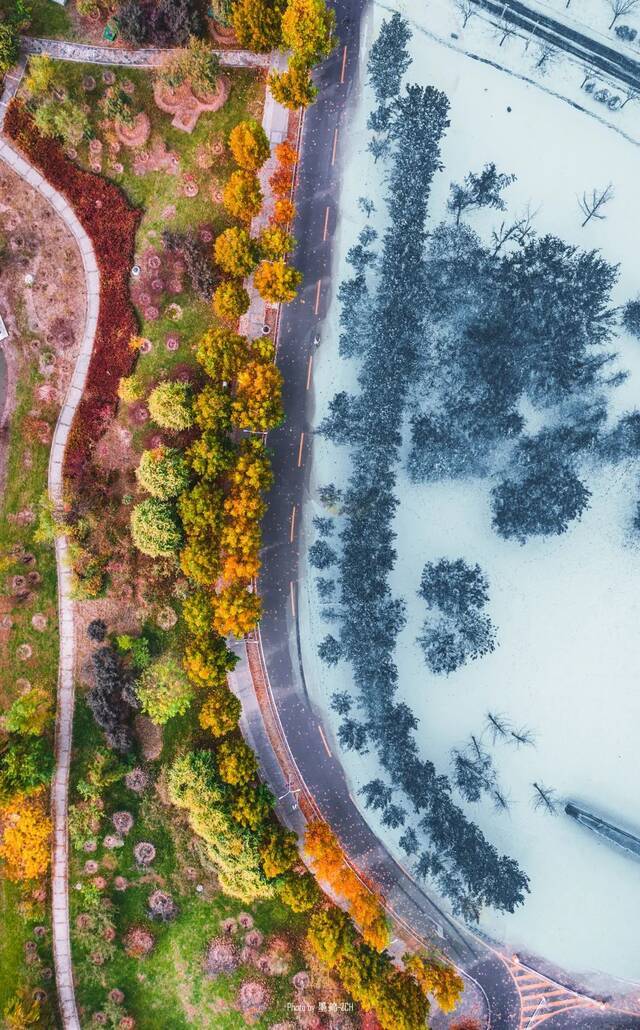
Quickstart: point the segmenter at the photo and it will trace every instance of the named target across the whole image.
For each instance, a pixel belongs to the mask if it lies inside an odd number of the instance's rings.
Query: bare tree
[[[462,23],[462,27],[465,28],[470,19],[477,13],[477,8],[473,0],[455,0],[455,5],[463,19]]]
[[[525,727],[516,730],[511,730],[509,734],[518,747],[528,745],[533,746],[535,742],[535,738],[533,732],[527,728]]]
[[[509,38],[515,35],[515,30],[508,22],[504,22],[500,25],[496,26],[498,33],[501,36],[499,46],[502,47],[505,41]]]
[[[590,67],[587,66],[583,67],[583,73],[584,73],[580,88],[583,89],[588,79],[593,75],[593,71]]]
[[[579,206],[585,217],[581,227],[585,227],[592,218],[603,220],[606,216],[600,210],[614,197],[613,187],[611,183],[605,189],[600,191],[593,189],[589,198],[586,192],[583,195],[582,200],[578,200]]]
[[[494,787],[491,793],[494,803],[494,807],[499,811],[508,811],[510,807],[510,799],[500,788]]]
[[[532,785],[534,789],[533,806],[535,810],[541,809],[546,811],[550,814],[555,814],[558,802],[555,790],[547,787],[543,784],[539,784],[535,782]]]
[[[536,68],[540,69],[540,71],[545,72],[550,60],[555,54],[555,48],[549,44],[543,43],[539,45],[538,54],[538,59],[536,63]]]
[[[486,717],[487,727],[492,736],[492,742],[495,744],[498,738],[503,739],[508,739],[510,732],[510,728],[507,718],[500,713],[495,713],[488,711]]]
[[[640,0],[608,0],[609,6],[613,15],[612,19],[609,25],[609,29],[613,28],[616,22],[620,17],[629,13],[637,7]]]
[[[532,220],[534,216],[528,207],[525,214],[514,222],[510,224],[502,222],[498,230],[492,230],[492,238],[494,246],[493,255],[497,255],[504,245],[512,240],[519,245],[524,245],[533,233]]]
[[[625,107],[628,102],[634,101],[640,98],[640,90],[632,88],[628,88],[625,92],[626,98],[619,109],[621,110]]]

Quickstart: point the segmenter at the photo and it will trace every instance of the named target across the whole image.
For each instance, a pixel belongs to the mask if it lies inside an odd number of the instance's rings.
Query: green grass
[[[32,36],[74,39],[75,35],[71,20],[65,7],[51,0],[27,0],[27,6],[31,13],[30,23],[25,31]],[[15,8],[15,0],[0,0],[0,21],[12,14]]]
[[[24,945],[28,935],[26,923],[19,913],[19,892],[16,886],[0,878],[0,925],[2,929],[0,936],[0,1014],[14,993],[17,985],[23,978],[25,969],[24,958]]]

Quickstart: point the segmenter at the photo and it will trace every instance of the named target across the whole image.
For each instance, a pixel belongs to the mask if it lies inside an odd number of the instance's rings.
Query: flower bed
[[[40,135],[21,102],[13,100],[7,112],[4,130],[53,187],[67,198],[93,244],[100,275],[100,306],[93,352],[84,393],[76,414],[65,456],[66,476],[78,478],[94,446],[113,414],[117,403],[117,389],[120,377],[130,374],[136,357],[127,344],[138,330],[129,292],[129,276],[133,261],[135,238],[142,212],[131,207],[120,189],[99,176],[78,168],[65,155],[59,144]]]

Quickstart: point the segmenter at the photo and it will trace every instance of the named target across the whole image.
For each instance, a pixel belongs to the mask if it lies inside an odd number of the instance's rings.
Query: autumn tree
[[[237,0],[233,8],[233,26],[240,46],[258,53],[267,53],[279,46],[282,40],[281,29],[282,14],[287,0]]]
[[[229,470],[234,462],[235,450],[231,441],[210,430],[205,430],[201,435],[186,451],[186,458],[194,472],[203,479],[214,480]]]
[[[257,239],[257,247],[262,258],[271,261],[277,261],[286,257],[296,246],[296,240],[283,227],[276,225],[268,225],[262,230]]]
[[[230,279],[222,282],[217,288],[213,297],[213,309],[220,319],[229,323],[235,323],[250,307],[250,298],[240,279]]]
[[[223,192],[223,203],[225,208],[231,216],[239,220],[248,222],[260,212],[263,201],[263,196],[259,181],[255,172],[240,168],[234,171],[229,178]]]
[[[347,949],[353,946],[353,929],[346,913],[336,906],[332,906],[313,913],[310,920],[307,938],[312,950],[319,960],[331,970],[335,968],[346,953]]]
[[[0,844],[0,859],[3,863],[5,877],[14,882],[22,882],[41,879],[46,875],[50,860],[50,843],[52,824],[46,809],[44,792],[40,791],[28,796],[18,794],[5,806],[0,810],[0,822],[2,829]]]
[[[216,758],[220,776],[223,781],[233,786],[241,786],[249,783],[256,778],[258,769],[256,756],[244,740],[236,738],[224,741],[217,747]]]
[[[125,403],[129,404],[141,399],[144,394],[144,388],[140,377],[134,373],[127,377],[120,377],[117,391],[119,399]]]
[[[131,512],[131,534],[134,545],[143,553],[153,558],[173,556],[179,550],[183,539],[174,508],[171,503],[151,497],[136,505]]]
[[[263,827],[270,815],[274,804],[274,799],[266,786],[261,783],[256,785],[241,786],[234,789],[230,810],[233,820],[241,826],[249,829],[255,832]]]
[[[220,571],[220,539],[223,522],[223,494],[221,490],[206,481],[198,482],[191,490],[183,492],[178,503],[178,510],[186,536],[186,544],[180,555],[180,562],[183,572],[195,582],[203,586],[207,586],[214,582]]]
[[[189,480],[189,468],[182,454],[179,450],[160,445],[158,447],[143,451],[136,475],[139,485],[153,496],[165,500],[176,496],[187,488]]]
[[[255,172],[267,161],[270,155],[270,147],[268,138],[263,128],[257,121],[251,119],[239,122],[232,130],[229,137],[229,147],[237,164],[243,169]]]
[[[209,730],[214,737],[222,737],[234,731],[237,727],[241,713],[241,704],[237,697],[230,689],[224,687],[215,689],[210,692],[201,708],[198,719],[201,727]]]
[[[325,0],[290,0],[282,19],[282,35],[285,46],[294,52],[295,56],[311,65],[319,62],[330,54],[335,44],[334,30],[335,26],[335,12],[326,5]]]
[[[38,737],[42,735],[52,718],[52,697],[42,687],[32,687],[13,701],[5,716],[5,728],[11,734],[24,734]]]
[[[295,298],[298,288],[302,281],[302,273],[293,267],[288,265],[283,259],[271,261],[263,261],[256,270],[254,277],[254,284],[263,299],[271,303],[289,303]]]
[[[217,382],[230,382],[236,379],[239,369],[243,367],[250,355],[250,346],[247,338],[228,329],[222,328],[214,328],[208,330],[199,340],[195,349],[196,358],[206,373]]]
[[[438,955],[414,954],[406,954],[403,958],[404,965],[418,983],[423,993],[433,995],[442,1011],[448,1013],[454,1010],[464,990],[464,981],[453,966]]]
[[[288,199],[281,198],[276,200],[271,220],[273,225],[283,226],[287,226],[291,224],[296,215],[296,208],[292,201]]]
[[[193,697],[193,689],[179,664],[170,655],[165,655],[153,662],[144,672],[137,685],[136,691],[143,710],[156,724],[162,725],[176,715],[183,715],[188,709]]]
[[[299,162],[299,153],[288,140],[284,141],[276,145],[274,149],[274,154],[279,164],[287,169],[291,169]]]
[[[234,226],[221,233],[215,241],[214,252],[215,261],[226,274],[240,278],[246,277],[252,273],[257,263],[256,247],[247,230]]]
[[[203,430],[208,430],[218,433],[228,433],[231,427],[231,410],[232,404],[230,392],[224,386],[220,387],[207,383],[197,395],[194,401],[194,415],[196,424]]]
[[[299,857],[296,834],[276,824],[267,834],[260,847],[260,852],[263,870],[268,879],[272,879],[292,869],[299,861]]]
[[[314,878],[307,873],[300,875],[293,872],[287,872],[278,881],[278,892],[281,899],[293,912],[299,913],[309,911],[317,906],[322,896]]]
[[[284,418],[282,403],[282,376],[277,366],[261,362],[251,361],[238,373],[236,397],[232,409],[233,422],[237,427],[257,431],[266,431],[280,425]]]
[[[296,110],[301,107],[308,107],[316,98],[318,91],[312,80],[309,66],[305,61],[298,58],[292,57],[286,70],[282,72],[271,71],[267,84],[275,100],[290,110]]]
[[[160,383],[151,393],[148,402],[150,416],[156,424],[163,428],[178,432],[190,428],[193,424],[193,418],[191,392],[189,384],[178,381]]]
[[[213,625],[217,632],[222,636],[232,635],[238,638],[243,637],[256,627],[261,615],[261,601],[256,593],[248,591],[241,585],[233,584],[220,592],[213,600],[214,618]]]

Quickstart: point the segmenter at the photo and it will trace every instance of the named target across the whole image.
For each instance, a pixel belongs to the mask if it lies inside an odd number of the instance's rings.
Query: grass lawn
[[[31,21],[25,32],[31,36],[42,37],[75,39],[72,22],[65,7],[54,0],[28,0],[27,6],[31,13]],[[15,8],[15,0],[0,0],[0,21],[12,14]]]
[[[85,1020],[93,1012],[103,1010],[109,991],[116,987],[125,994],[124,1009],[135,1016],[137,1026],[143,1030],[165,1027],[180,1030],[195,1025],[205,1028],[234,1028],[247,1025],[235,1005],[239,986],[245,980],[264,982],[271,1000],[268,1011],[255,1025],[265,1029],[286,1016],[286,1004],[292,993],[291,977],[305,965],[298,943],[306,922],[276,901],[247,906],[218,892],[215,874],[197,840],[176,811],[162,803],[152,784],[142,796],[135,795],[120,778],[104,790],[104,814],[97,834],[98,849],[88,854],[81,847],[72,849],[70,884],[87,883],[90,877],[83,870],[87,859],[99,862],[98,874],[106,879],[100,909],[109,912],[120,943],[131,925],[149,927],[157,940],[152,954],[142,959],[129,958],[120,946],[102,966],[91,961],[98,938],[93,933],[84,939],[75,922],[86,909],[84,890],[71,890],[72,934],[78,1003],[85,1009]],[[278,975],[265,974],[251,965],[241,963],[233,973],[212,980],[203,976],[202,965],[208,942],[221,934],[220,921],[235,917],[246,911],[265,938],[262,952],[267,951],[275,936],[286,943],[286,968]],[[80,799],[78,788],[103,740],[82,700],[77,707],[74,735],[77,744],[71,796],[74,803]],[[169,891],[179,907],[176,919],[167,925],[149,920],[146,899],[156,887]],[[104,835],[114,832],[110,815],[121,809],[133,814],[135,822],[122,847],[111,850],[103,846]],[[175,721],[178,732],[167,735],[162,761],[179,745],[185,747],[189,738],[199,732],[188,717]],[[135,843],[149,840],[156,848],[155,861],[144,871],[136,866],[133,851]],[[114,877],[124,876],[129,884],[125,891],[114,890]],[[240,929],[232,938],[238,950],[242,947],[245,931]]]

